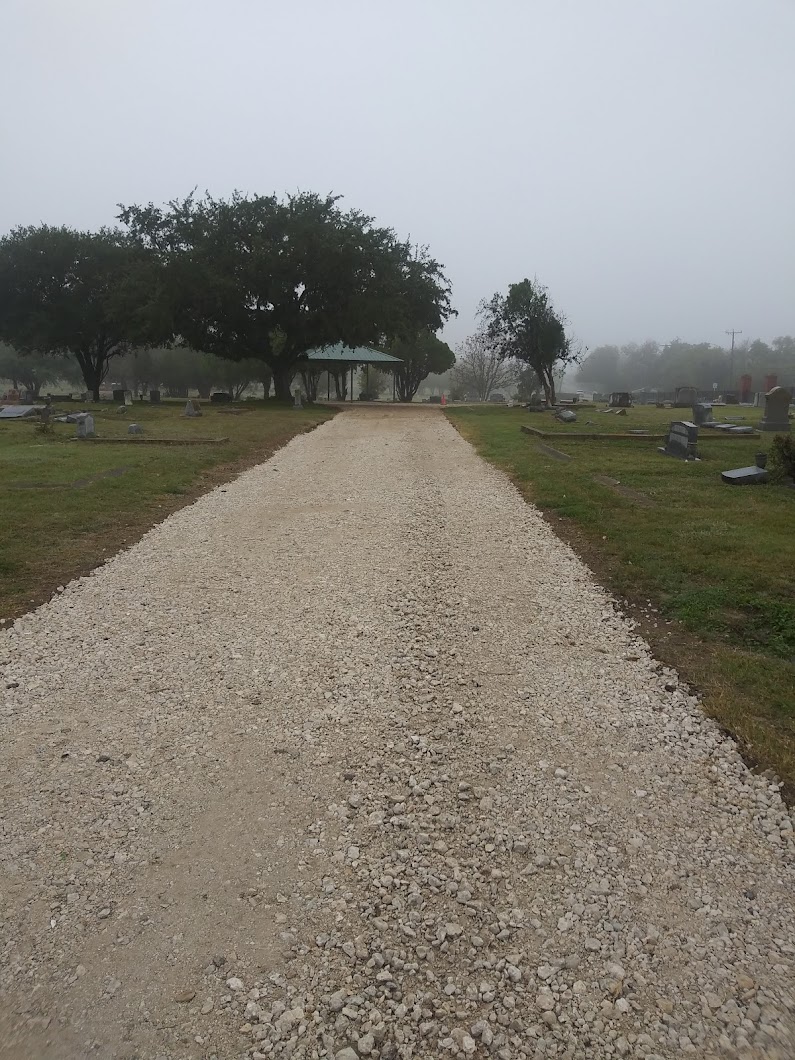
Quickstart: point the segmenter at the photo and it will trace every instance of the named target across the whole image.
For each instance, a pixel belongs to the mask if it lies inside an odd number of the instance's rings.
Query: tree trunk
[[[300,372],[307,398],[310,403],[316,402],[318,386],[321,372],[318,368],[311,368],[311,367]]]
[[[341,369],[332,369],[331,372],[335,387],[336,399],[344,402],[347,398],[347,370],[343,368]]]
[[[273,377],[271,371],[263,372],[261,381],[263,388],[263,396],[266,401],[269,397],[271,384]]]
[[[292,399],[291,388],[295,373],[294,368],[289,368],[279,367],[273,371],[273,379],[276,399],[280,401],[289,401]]]

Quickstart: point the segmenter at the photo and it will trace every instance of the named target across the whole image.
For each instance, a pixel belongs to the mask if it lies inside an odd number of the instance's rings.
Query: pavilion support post
[[[351,364],[350,387],[350,401],[353,402],[353,390],[354,370],[354,366],[355,365]]]
[[[331,374],[329,370],[327,373],[327,400],[330,399],[330,382]]]
[[[366,366],[366,388],[369,401],[370,392],[369,381],[369,362]]]
[[[394,369],[393,370],[392,374],[393,378],[393,404],[396,400],[396,379]]]

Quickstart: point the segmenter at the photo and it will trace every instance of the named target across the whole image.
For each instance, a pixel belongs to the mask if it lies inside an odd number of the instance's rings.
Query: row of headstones
[[[132,406],[133,402],[133,395],[131,391],[122,389],[116,389],[112,391],[112,398],[115,403],[119,404],[123,404],[127,406]],[[161,400],[161,390],[150,390],[149,395],[149,402],[155,404],[159,404]],[[143,394],[140,399],[143,400]]]
[[[75,435],[79,438],[92,438],[96,437],[94,417],[91,414],[87,413],[78,415],[75,419],[77,431]],[[139,424],[135,423],[130,423],[127,432],[130,435],[139,435],[144,433],[143,427]]]
[[[765,408],[764,415],[758,426],[759,431],[770,433],[790,433],[789,408],[792,398],[791,392],[782,387],[776,386],[765,395]],[[753,428],[739,427],[730,423],[720,423],[714,420],[712,406],[708,403],[695,403],[693,407],[693,422],[699,426],[736,433],[753,433]]]

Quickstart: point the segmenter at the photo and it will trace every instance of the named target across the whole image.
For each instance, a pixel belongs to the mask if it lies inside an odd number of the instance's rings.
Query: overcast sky
[[[41,222],[89,227],[112,223],[118,202],[164,201],[197,188],[215,193],[328,190],[430,248],[446,268],[460,315],[445,332],[453,343],[472,330],[477,301],[527,275],[543,282],[585,346],[650,338],[724,342],[726,327],[764,338],[795,331],[795,76],[795,0],[188,0],[0,0],[0,230]]]

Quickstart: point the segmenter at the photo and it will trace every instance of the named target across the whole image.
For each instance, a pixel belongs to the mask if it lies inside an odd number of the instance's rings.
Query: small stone
[[[244,990],[244,984],[242,980],[237,977],[232,977],[226,980],[227,987],[233,992],[240,992]]]
[[[190,1002],[196,997],[196,991],[188,989],[175,994],[174,1001],[181,1004]]]
[[[335,1053],[335,1060],[359,1060],[359,1057],[356,1051],[350,1047],[346,1047]]]
[[[200,1010],[202,1015],[206,1015],[210,1013],[213,1009],[214,1005],[213,999],[209,997],[202,1005]]]

